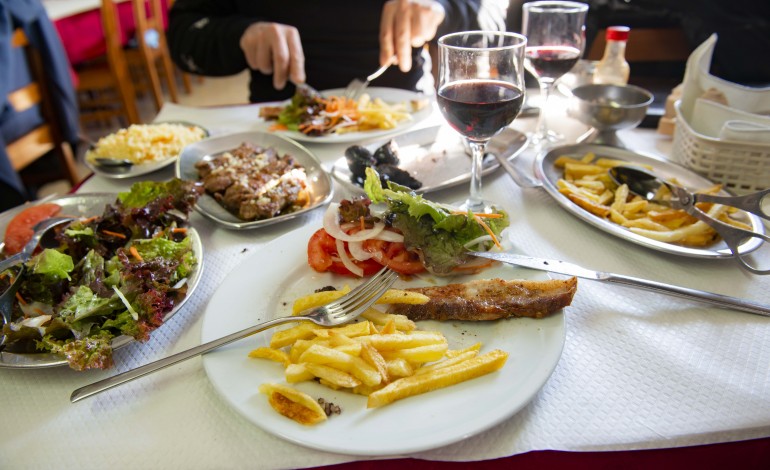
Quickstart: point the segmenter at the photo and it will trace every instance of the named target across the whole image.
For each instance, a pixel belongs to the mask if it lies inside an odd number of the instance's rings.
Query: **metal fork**
[[[279,318],[258,324],[240,331],[145,365],[77,389],[72,393],[70,399],[73,403],[125,383],[141,377],[243,338],[284,323],[302,321],[309,321],[322,326],[336,326],[353,320],[374,304],[398,278],[398,274],[386,267],[377,273],[370,279],[339,299],[324,306],[307,310],[299,315]]]
[[[346,88],[343,94],[345,98],[356,100],[361,96],[370,83],[381,75],[394,63],[392,61],[382,66],[372,74],[367,77],[365,81],[363,81],[357,78],[353,79]]]

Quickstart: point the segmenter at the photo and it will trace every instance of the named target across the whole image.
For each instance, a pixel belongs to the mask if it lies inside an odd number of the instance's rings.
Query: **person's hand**
[[[408,72],[412,65],[411,55],[413,47],[420,47],[435,37],[438,28],[445,18],[444,8],[438,2],[431,0],[389,0],[383,7],[380,26],[380,65],[392,62],[394,56],[401,72]]]
[[[288,80],[296,84],[304,83],[306,79],[304,64],[304,54],[298,30],[294,27],[277,23],[265,22],[258,22],[250,25],[243,34],[240,40],[240,46],[243,51],[249,67],[267,75],[273,74],[273,85],[278,90],[283,90]]]

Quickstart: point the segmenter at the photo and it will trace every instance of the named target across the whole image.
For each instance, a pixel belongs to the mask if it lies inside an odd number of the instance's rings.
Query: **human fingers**
[[[411,47],[420,47],[435,37],[438,28],[445,18],[445,11],[442,5],[436,1],[428,0],[410,2],[411,34]]]
[[[383,64],[390,62],[392,57],[396,56],[396,61],[401,71],[408,72],[411,68],[411,24],[409,0],[390,0],[384,5],[381,18],[380,33],[380,63]]]
[[[296,34],[290,34],[287,38],[287,43],[290,55],[289,68],[289,80],[295,84],[305,83],[306,77],[304,65],[305,65],[305,57],[298,31],[295,29]]]

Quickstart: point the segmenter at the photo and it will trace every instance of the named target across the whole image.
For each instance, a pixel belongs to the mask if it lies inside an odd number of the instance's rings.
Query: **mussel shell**
[[[376,149],[374,153],[374,157],[378,165],[384,164],[395,165],[400,165],[400,160],[398,156],[399,148],[395,140],[390,140],[390,141]]]
[[[376,160],[368,149],[359,145],[355,145],[347,148],[345,151],[345,155],[351,174],[355,177],[365,178],[365,171],[367,167],[376,166]]]
[[[381,164],[376,166],[376,168],[384,185],[388,180],[414,190],[421,188],[423,183],[413,177],[406,171],[401,169],[394,165],[388,164]]]

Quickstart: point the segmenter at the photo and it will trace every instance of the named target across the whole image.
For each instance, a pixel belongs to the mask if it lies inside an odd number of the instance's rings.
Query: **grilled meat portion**
[[[223,207],[243,220],[261,220],[300,209],[309,202],[307,177],[304,168],[290,155],[280,156],[274,148],[265,148],[247,143],[229,152],[225,152],[210,160],[203,160],[195,164],[205,188]]]
[[[395,304],[390,306],[390,312],[405,315],[413,321],[426,320],[452,320],[483,321],[496,320],[511,317],[523,317],[542,318],[550,315],[570,304],[577,287],[577,279],[573,277],[565,280],[548,280],[544,281],[512,280],[508,281],[500,279],[478,280],[460,284],[452,284],[436,287],[410,288],[406,290],[418,292],[430,297],[430,301],[421,305]]]

